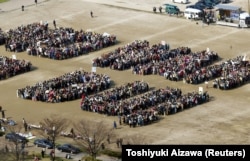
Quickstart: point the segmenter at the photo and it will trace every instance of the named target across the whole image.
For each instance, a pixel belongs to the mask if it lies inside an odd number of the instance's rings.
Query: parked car
[[[18,125],[17,124],[14,120],[4,119],[6,120],[0,119],[0,121],[2,124],[6,124],[12,126]]]
[[[214,1],[210,0],[199,0],[196,4],[202,3],[203,4],[207,7],[212,7],[216,5],[216,3]]]
[[[201,4],[199,5],[200,4],[196,4],[194,5],[190,5],[186,6],[186,8],[190,8],[197,9],[203,11],[206,7],[206,6]]]
[[[78,148],[70,144],[62,144],[64,145],[59,145],[57,148],[58,150],[62,152],[66,152],[76,154],[81,152],[82,151]]]
[[[51,149],[53,148],[53,143],[50,141],[46,139],[37,139],[34,141],[34,145],[38,146],[36,147],[41,147]]]
[[[221,3],[229,3],[231,1],[229,0],[221,0]]]
[[[28,141],[28,139],[16,133],[12,132],[10,133],[8,133],[5,135],[5,139],[13,142],[25,143],[25,145]]]
[[[192,8],[186,8],[184,12],[184,17],[187,19],[193,19],[198,20],[202,18],[201,15],[202,15],[202,11],[198,9]]]
[[[164,4],[165,8],[165,12],[169,14],[174,14],[178,15],[180,12],[180,10],[177,6],[169,4]]]

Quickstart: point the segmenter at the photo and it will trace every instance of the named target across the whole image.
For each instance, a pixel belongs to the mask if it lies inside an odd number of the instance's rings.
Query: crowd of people
[[[5,42],[5,37],[6,37],[4,32],[3,32],[1,28],[0,29],[0,45],[3,45]]]
[[[32,66],[31,62],[24,60],[20,60],[11,58],[4,56],[0,56],[0,80],[3,80],[13,76],[27,72],[31,70]]]
[[[134,74],[147,75],[152,74],[164,76],[167,79],[175,81],[186,79],[186,83],[198,84],[210,79],[209,73],[204,72],[206,67],[217,61],[219,57],[217,53],[212,51],[206,50],[198,52],[192,52],[190,48],[186,47],[181,47],[174,49],[170,49],[169,45],[164,43],[155,44],[150,47],[149,42],[145,40],[141,42],[137,40],[116,50],[111,52],[93,60],[93,64],[99,67],[109,67],[116,70],[124,70],[132,68],[132,73]]]
[[[134,96],[139,95],[148,91],[149,87],[148,83],[141,81],[137,81],[129,83],[128,83],[124,85],[116,87],[106,91],[91,96],[87,96],[83,97],[82,98],[81,106],[82,110],[91,111],[100,113],[115,116],[113,115],[117,115],[117,111],[115,106],[114,103],[120,101],[120,100],[124,100]],[[108,108],[104,106],[102,106],[106,104],[110,104],[110,108]]]
[[[250,81],[250,63],[246,58],[245,56],[238,56],[238,57],[231,59],[228,60],[221,63],[218,68],[220,69],[220,77],[216,78],[213,82],[213,87],[215,88],[224,89],[222,90],[232,89],[240,86]]]
[[[171,56],[171,52],[169,55],[167,53],[169,49],[169,45],[161,43],[150,47],[149,42],[146,40],[142,41],[138,40],[136,40],[133,42],[128,44],[123,47],[119,47],[114,51],[109,52],[108,54],[104,54],[100,57],[93,60],[93,63],[97,65],[95,66],[102,67],[110,67],[111,69],[120,70],[125,70],[135,66],[139,64],[144,65],[149,63],[153,61],[159,61],[159,59],[167,59],[165,58]]]
[[[74,71],[74,72],[67,73],[61,76],[47,80],[36,83],[34,86],[26,86],[25,88],[19,89],[17,91],[17,97],[19,97],[25,99],[30,99],[30,100],[46,102],[53,103],[57,103],[62,102],[69,101],[82,98],[83,94],[85,96],[105,90],[109,88],[111,84],[111,80],[109,76],[105,74],[97,74],[93,72],[78,71]]]
[[[27,51],[29,55],[36,55],[58,60],[66,59],[89,53],[90,52],[94,51],[116,44],[116,35],[111,35],[107,33],[101,34],[90,31],[85,31],[81,30],[76,32],[73,28],[67,28],[59,27],[61,28],[50,29],[47,22],[41,22],[39,23],[35,23],[29,24],[25,26],[24,25],[20,26],[15,29],[11,29],[6,33],[5,44],[6,51],[10,51],[17,52]]]
[[[183,95],[181,89],[168,87],[164,89],[160,89],[148,91],[147,83],[141,82],[135,81],[137,82],[127,84],[127,85],[115,88],[108,91],[102,92],[104,93],[94,95],[90,97],[83,97],[81,103],[81,109],[84,110],[112,116],[119,116],[120,120],[118,121],[131,126],[129,127],[143,126],[159,120],[159,114],[165,115],[178,112],[183,110],[209,101],[209,96],[207,92],[201,93],[194,92]],[[142,92],[136,90],[134,93],[140,94],[139,95],[131,94],[134,92],[128,92],[132,84],[132,90],[135,86],[137,90],[138,89],[145,89],[140,91]]]

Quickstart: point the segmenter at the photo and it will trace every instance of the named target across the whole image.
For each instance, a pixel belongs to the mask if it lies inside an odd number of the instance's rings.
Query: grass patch
[[[0,0],[0,3],[6,2],[10,0]]]
[[[94,159],[90,156],[86,156],[81,159],[84,161],[100,161],[102,160],[96,159]]]
[[[43,161],[51,161],[51,160],[49,155],[45,155],[45,158],[42,158],[40,153],[33,153],[29,154],[25,156],[24,156],[24,160],[27,161],[34,161],[34,156],[37,156],[39,158]],[[11,161],[16,160],[16,157],[14,153],[10,153],[0,152],[0,160],[3,161],[1,160],[7,161]],[[55,161],[72,161],[72,159],[67,159],[63,157],[57,157],[56,156]],[[20,160],[23,160],[23,157],[21,156],[20,155]]]
[[[109,150],[110,149],[104,149],[106,150],[102,150],[101,153],[108,156],[117,158],[121,158],[122,156],[121,152]]]

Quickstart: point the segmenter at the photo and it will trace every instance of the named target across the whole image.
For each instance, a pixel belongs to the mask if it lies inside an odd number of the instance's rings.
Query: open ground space
[[[16,90],[29,85],[33,85],[41,80],[45,80],[56,77],[69,72],[81,69],[87,71],[91,71],[92,63],[93,59],[103,54],[125,45],[135,40],[148,40],[151,45],[166,41],[173,49],[181,46],[189,47],[194,51],[200,51],[208,48],[218,53],[222,61],[242,55],[246,55],[250,58],[250,49],[249,42],[250,30],[237,28],[212,25],[204,25],[200,22],[191,21],[180,17],[170,16],[163,14],[155,14],[151,11],[153,6],[159,6],[168,1],[154,0],[136,0],[138,1],[126,0],[115,1],[107,0],[51,0],[39,2],[37,6],[28,3],[23,12],[21,10],[21,3],[17,0],[11,0],[9,3],[15,2],[16,7],[12,9],[0,4],[0,16],[1,22],[0,26],[3,31],[25,24],[42,21],[48,21],[49,27],[53,27],[52,21],[55,19],[59,27],[71,27],[77,30],[91,30],[95,32],[102,33],[106,32],[117,36],[118,42],[115,46],[107,48],[78,57],[70,59],[58,61],[29,55],[25,52],[20,53],[6,52],[4,46],[0,46],[0,55],[4,55],[10,57],[14,53],[18,59],[30,60],[35,68],[30,72],[0,81],[0,104],[6,112],[6,116],[10,117],[20,123],[24,117],[30,123],[37,124],[44,118],[52,114],[57,114],[65,118],[75,121],[88,118],[96,121],[100,120],[112,127],[114,120],[118,121],[118,117],[100,115],[93,113],[82,111],[80,108],[80,100],[55,104],[38,102],[16,98]],[[225,91],[212,88],[212,81],[209,81],[209,89],[205,88],[205,84],[196,85],[186,84],[182,82],[172,82],[167,80],[163,77],[152,75],[146,76],[132,75],[131,70],[121,71],[112,70],[109,68],[97,68],[97,73],[104,73],[110,76],[115,85],[119,85],[136,80],[142,80],[149,83],[149,87],[160,88],[164,88],[168,86],[182,89],[184,93],[188,92],[197,91],[199,86],[203,87],[207,90],[211,98],[210,102],[198,106],[173,115],[166,116],[157,123],[142,127],[132,128],[128,126],[122,126],[115,132],[122,137],[127,136],[141,136],[146,139],[146,143],[154,144],[250,144],[250,110],[249,106],[250,98],[250,83],[235,89]],[[235,0],[234,4],[240,5],[246,9],[245,0]],[[90,11],[93,11],[94,18],[91,18]]]

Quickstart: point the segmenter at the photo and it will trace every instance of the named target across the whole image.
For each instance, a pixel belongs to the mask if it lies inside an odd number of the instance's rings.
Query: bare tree
[[[17,124],[19,125],[12,126],[8,126],[7,129],[7,134],[12,134],[12,138],[7,141],[3,142],[2,146],[3,144],[2,150],[0,153],[4,153],[8,156],[8,160],[23,161],[25,160],[26,153],[28,153],[25,150],[25,146],[27,145],[28,141],[26,138],[20,136],[18,133],[20,133],[22,128],[21,124]]]
[[[97,155],[100,150],[105,148],[105,141],[107,140],[114,135],[113,128],[109,128],[102,122],[96,122],[84,120],[81,120],[81,121],[74,124],[75,129],[77,133],[77,134],[81,136],[81,139],[77,139],[75,140],[78,144],[79,145],[84,148],[87,148],[89,153],[93,160],[95,160]]]
[[[55,145],[56,139],[60,136],[61,132],[68,128],[69,121],[66,119],[57,115],[52,115],[47,118],[43,119],[40,123],[41,126],[44,131],[41,132],[41,136],[42,134],[45,138],[46,137],[52,141],[53,145],[53,153],[51,153],[51,157],[53,161],[55,160]]]
[[[8,152],[6,152],[4,147],[1,147],[0,152],[0,158],[3,160],[7,161],[9,159]]]

